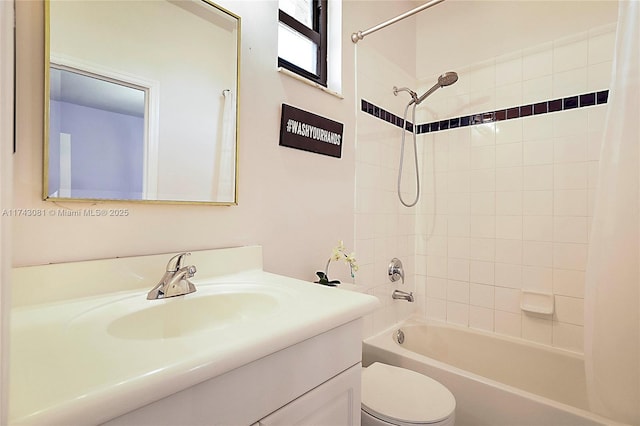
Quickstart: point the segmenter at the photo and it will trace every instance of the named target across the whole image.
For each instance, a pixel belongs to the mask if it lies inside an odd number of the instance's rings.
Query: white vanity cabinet
[[[380,305],[377,297],[324,286],[263,271],[261,247],[253,246],[192,252],[188,262],[197,267],[196,293],[159,300],[147,300],[148,290],[157,284],[158,271],[166,271],[168,254],[13,268],[14,287],[11,317],[11,376],[9,425],[29,425],[230,426],[320,425],[334,426],[359,424],[360,398],[360,372],[363,317]],[[105,293],[87,294],[87,283],[99,279]],[[67,301],[54,298],[61,283],[72,288]],[[112,282],[126,287],[105,290]]]
[[[217,377],[211,379],[104,423],[109,426],[161,426],[218,425],[291,426],[295,425],[332,426],[351,426],[360,424],[361,329],[363,320],[358,319],[281,350]]]
[[[253,426],[284,426],[303,425],[326,426],[351,426],[360,425],[360,397],[361,364],[359,363],[344,372],[324,383],[259,421]]]

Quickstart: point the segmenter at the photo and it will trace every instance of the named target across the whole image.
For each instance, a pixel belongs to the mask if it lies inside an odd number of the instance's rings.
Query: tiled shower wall
[[[593,207],[600,146],[607,105],[602,104],[421,134],[423,194],[415,221],[416,236],[415,269],[421,316],[580,352],[583,348],[584,290],[588,233]],[[476,114],[609,89],[615,27],[609,26],[456,70],[460,77],[455,85],[439,90],[418,108],[421,114],[416,120],[419,124],[455,117]],[[521,290],[530,290],[555,294],[555,313],[551,315],[526,313],[520,309]],[[421,92],[432,86],[436,76],[422,80]]]
[[[378,296],[382,306],[372,314],[367,316],[364,329],[364,338],[372,335],[411,315],[416,310],[416,304],[403,301],[394,301],[391,297],[393,290],[416,291],[416,281],[414,271],[415,247],[415,226],[416,208],[408,209],[400,205],[396,193],[397,175],[399,166],[401,129],[361,111],[357,116],[356,155],[356,187],[355,250],[360,268],[355,279],[357,290]],[[358,95],[365,97],[379,105],[389,105],[391,109],[403,109],[407,98],[394,97],[392,89],[393,85],[402,86],[416,85],[414,77],[408,75],[382,55],[364,45],[359,45],[357,52]],[[388,278],[387,271],[390,260],[395,257],[402,260],[405,271],[405,284],[391,282]],[[412,170],[412,164],[406,160],[405,166]],[[412,194],[407,194],[405,198],[412,199]]]

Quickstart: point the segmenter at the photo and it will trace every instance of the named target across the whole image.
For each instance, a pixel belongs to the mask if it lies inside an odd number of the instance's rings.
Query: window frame
[[[278,56],[278,66],[289,70],[303,77],[313,81],[327,88],[327,54],[328,10],[327,8],[328,0],[312,0],[313,16],[312,20],[313,26],[313,30],[285,12],[279,9],[279,22],[285,25],[310,40],[317,45],[317,73],[310,72]]]

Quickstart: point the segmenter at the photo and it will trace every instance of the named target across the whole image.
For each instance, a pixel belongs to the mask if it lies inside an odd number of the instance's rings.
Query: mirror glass
[[[44,198],[55,200],[118,200],[230,204],[236,204],[237,153],[236,146],[238,114],[237,99],[238,90],[240,18],[206,0],[125,0],[119,1],[51,0],[47,3],[49,20],[46,86],[49,96],[46,100]]]

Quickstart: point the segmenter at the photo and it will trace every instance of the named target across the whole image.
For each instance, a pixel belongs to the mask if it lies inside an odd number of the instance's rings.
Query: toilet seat
[[[438,382],[424,375],[410,370],[381,363],[374,363],[362,370],[362,409],[367,413],[372,416],[394,425],[409,425],[446,423],[454,415],[456,403],[454,396],[447,388]]]

